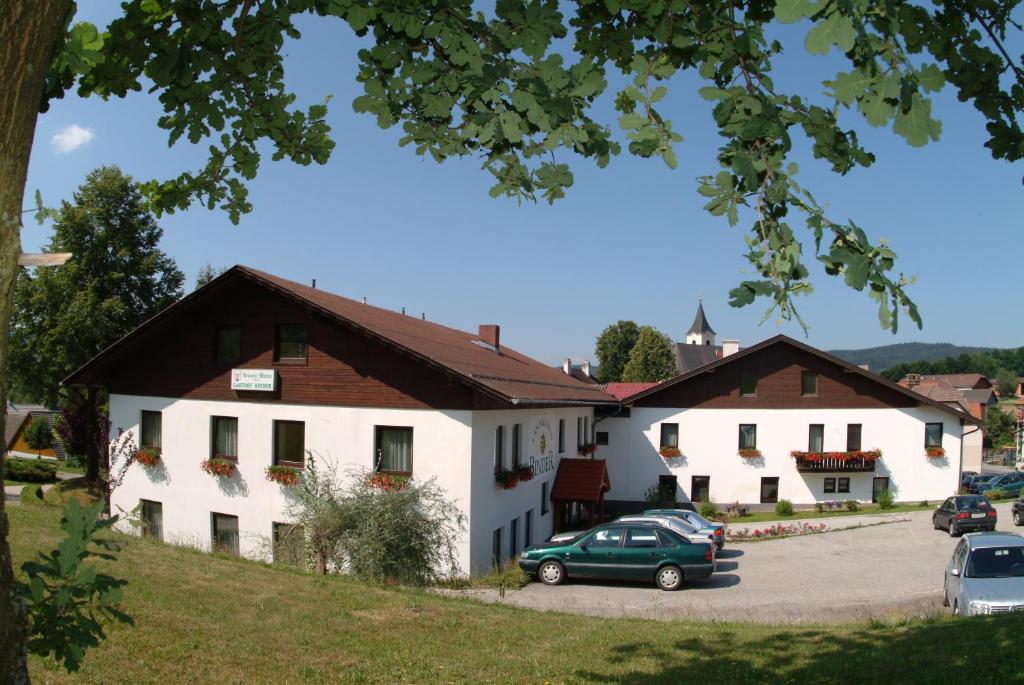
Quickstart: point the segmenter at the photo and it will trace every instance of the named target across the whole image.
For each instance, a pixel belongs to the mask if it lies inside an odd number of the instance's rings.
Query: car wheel
[[[960,532],[955,522],[956,521],[951,520],[948,529],[948,533],[950,537],[956,537]]]
[[[544,584],[551,586],[555,586],[561,584],[565,578],[565,570],[563,565],[556,561],[550,560],[541,564],[537,572],[538,579]]]
[[[1015,510],[1012,513],[1013,522],[1016,526],[1020,526],[1024,525],[1024,520],[1023,522],[1019,511]]]
[[[682,585],[683,579],[683,574],[680,568],[676,566],[670,565],[657,570],[655,581],[658,587],[663,590],[668,591],[672,591],[677,589]]]
[[[948,592],[944,584],[942,602],[943,607],[949,607],[950,605],[948,597]]]
[[[954,600],[952,608],[952,614],[955,616],[959,616],[960,614],[959,608],[958,604],[956,600]]]

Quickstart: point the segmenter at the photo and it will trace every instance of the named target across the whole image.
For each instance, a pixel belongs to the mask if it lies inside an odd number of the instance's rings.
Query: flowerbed
[[[742,448],[738,450],[738,456],[746,458],[756,458],[762,456],[761,452],[756,448]]]
[[[268,481],[278,483],[284,486],[293,486],[298,485],[301,473],[298,468],[287,466],[270,466],[265,469],[266,477]]]
[[[367,478],[367,485],[386,491],[401,491],[406,489],[410,480],[409,476],[403,476],[377,472]]]
[[[681,452],[678,447],[672,446],[664,446],[659,449],[660,456],[666,459],[677,458],[681,456]]]
[[[727,534],[729,539],[737,541],[772,538],[779,538],[819,533],[826,530],[826,524],[815,524],[802,523],[798,524],[776,524],[762,528],[746,529],[728,529]]]
[[[234,473],[236,465],[235,462],[219,458],[212,458],[201,463],[201,469],[211,476],[227,478],[231,477]]]
[[[808,462],[822,462],[828,460],[832,460],[841,462],[861,460],[868,461],[874,461],[881,458],[882,454],[881,450],[875,449],[876,450],[863,451],[859,450],[855,451],[827,452],[807,452],[795,450],[791,452],[791,457]]]
[[[930,458],[940,458],[945,456],[945,451],[943,447],[939,446],[928,446],[926,449],[926,456]]]
[[[151,448],[141,448],[135,452],[134,461],[148,467],[155,467],[159,462],[161,457],[159,452]]]

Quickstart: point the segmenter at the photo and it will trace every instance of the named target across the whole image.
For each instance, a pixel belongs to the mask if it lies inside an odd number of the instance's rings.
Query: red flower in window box
[[[943,447],[936,445],[926,446],[926,453],[927,457],[932,458],[939,458],[945,456],[945,451]]]
[[[516,470],[504,470],[500,471],[495,474],[495,481],[498,486],[503,489],[508,490],[514,489],[518,484],[520,479],[519,470],[515,469]]]
[[[882,457],[882,450],[874,449],[876,450],[865,451],[861,450],[837,452],[807,452],[795,450],[790,452],[793,458],[807,462],[822,462],[828,460],[843,462],[860,460],[869,461],[874,461]]]
[[[762,456],[761,452],[756,448],[740,448],[738,451],[738,455],[745,458],[756,458]]]
[[[297,468],[288,466],[270,466],[265,469],[266,477],[268,481],[278,483],[283,486],[289,487],[298,485],[301,471]]]
[[[585,443],[579,447],[579,454],[583,456],[589,456],[595,453],[597,448],[596,444],[592,443]]]
[[[662,446],[659,450],[660,456],[666,459],[681,457],[681,452],[678,447],[672,446]]]
[[[518,475],[518,480],[524,482],[532,480],[535,474],[532,466],[524,464],[518,467],[517,471]]]
[[[389,492],[405,490],[409,483],[410,477],[380,472],[375,472],[367,478],[366,482],[368,486]]]
[[[135,452],[134,457],[135,461],[147,467],[154,467],[159,463],[161,456],[159,452],[152,448],[141,448]]]
[[[212,458],[201,463],[202,470],[212,476],[218,477],[229,478],[233,475],[236,467],[235,462],[220,458]]]

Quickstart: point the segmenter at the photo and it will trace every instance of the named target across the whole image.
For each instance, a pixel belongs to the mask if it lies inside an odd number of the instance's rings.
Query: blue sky
[[[672,172],[658,160],[642,160],[623,154],[602,171],[585,161],[572,159],[575,183],[563,201],[533,205],[489,198],[490,177],[473,158],[439,165],[397,145],[399,130],[380,130],[372,117],[353,113],[350,102],[362,92],[355,82],[357,38],[341,22],[312,19],[300,23],[304,38],[287,46],[288,81],[306,105],[333,95],[328,117],[337,146],[327,166],[302,167],[265,158],[259,177],[249,188],[255,210],[234,227],[225,214],[200,207],[159,220],[165,231],[163,246],[191,279],[202,265],[246,264],[352,297],[469,330],[481,323],[500,323],[503,342],[546,362],[593,357],[593,341],[606,324],[624,318],[655,326],[679,340],[690,324],[699,294],[718,337],[738,338],[745,346],[781,331],[827,350],[922,340],[1005,347],[1024,345],[1024,323],[1019,304],[1024,239],[1021,235],[1024,165],[993,161],[986,151],[982,117],[947,89],[934,100],[944,130],[939,143],[915,150],[886,129],[873,129],[851,112],[845,117],[879,161],[840,178],[811,158],[805,141],[798,142],[794,160],[800,164],[802,181],[837,219],[853,218],[874,237],[887,237],[900,258],[897,268],[918,278],[911,291],[926,320],[922,332],[906,322],[896,337],[879,327],[874,303],[811,266],[816,293],[797,302],[811,329],[806,339],[796,322],[759,324],[764,304],[738,309],[728,307],[728,290],[746,277],[742,223],[736,229],[702,210],[695,177],[718,171],[715,155],[719,142],[707,104],[696,95],[697,81],[691,74],[673,80],[662,111],[686,138],[678,148],[679,168]],[[91,168],[114,163],[139,180],[169,177],[201,165],[203,148],[180,144],[171,149],[155,123],[161,111],[155,97],[137,95],[118,101],[64,99],[39,119],[29,174],[28,197],[38,188],[49,205],[69,197]],[[814,94],[841,65],[835,54],[813,58],[801,49],[806,26],[797,25],[779,34],[791,47],[778,64],[777,87]],[[91,141],[69,152],[61,152],[51,139],[72,124],[92,131]],[[105,25],[117,7],[93,2],[79,11],[81,18]],[[37,249],[48,237],[47,229],[29,221],[22,232],[26,251]],[[607,96],[597,110],[600,119],[615,124]]]

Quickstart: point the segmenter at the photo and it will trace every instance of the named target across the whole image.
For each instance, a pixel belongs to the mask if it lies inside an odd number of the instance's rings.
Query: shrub
[[[891,491],[885,490],[877,495],[877,503],[880,509],[891,509],[895,507],[895,501]]]
[[[1008,492],[1000,488],[994,488],[982,494],[987,496],[990,501],[997,501],[1001,500],[1006,499],[1010,496]]]
[[[485,575],[472,579],[472,584],[475,585],[502,589],[506,588],[517,589],[522,588],[530,582],[530,576],[520,568],[516,560],[512,559],[491,570]]]
[[[15,459],[6,459],[4,467],[4,479],[29,483],[51,483],[57,481],[56,465],[39,460]]]
[[[825,509],[825,504],[822,502],[816,502],[815,505],[815,510],[819,513],[823,513]]]
[[[699,510],[700,515],[709,520],[719,515],[719,511],[715,504],[714,504],[709,500],[705,499],[700,503]]]
[[[775,506],[775,514],[782,516],[792,516],[794,512],[793,505],[791,501],[787,499],[780,499]]]
[[[922,500],[919,504],[918,506],[922,508],[926,508],[930,506],[929,502],[926,500]]]
[[[853,512],[860,510],[860,505],[858,501],[853,499],[849,499],[844,502],[844,504],[847,510]]]
[[[27,445],[39,453],[39,452],[52,446],[52,429],[46,418],[40,416],[33,419],[24,432],[23,437]]]

